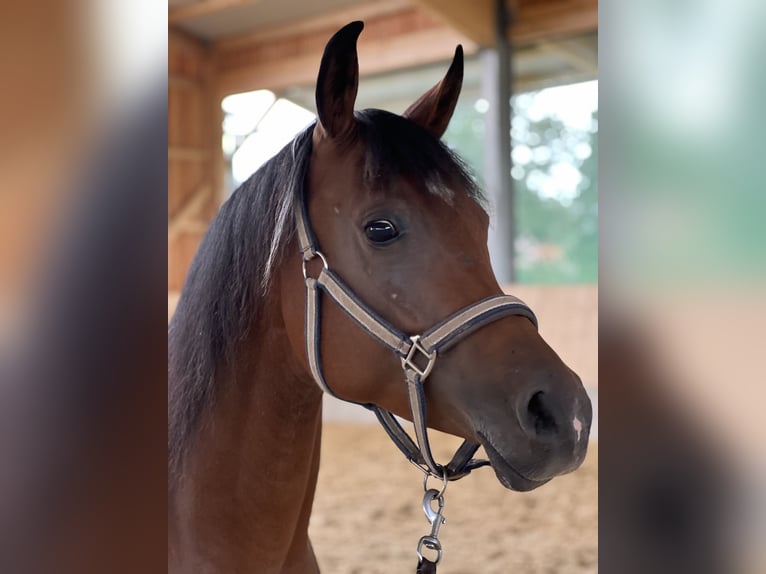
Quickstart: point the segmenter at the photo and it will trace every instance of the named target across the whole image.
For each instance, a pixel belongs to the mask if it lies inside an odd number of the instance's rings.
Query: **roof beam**
[[[508,7],[512,12],[513,25],[509,31],[509,38],[515,45],[523,44],[542,39],[548,39],[576,34],[598,29],[598,0],[511,0]],[[479,45],[485,47],[495,47],[494,23],[494,0],[474,0],[470,2],[463,0],[412,0],[418,5],[440,18],[451,27],[470,38]]]
[[[440,18],[447,24],[481,46],[489,47],[494,45],[495,41],[494,34],[494,0],[475,0],[468,2],[464,0],[414,0],[414,3],[421,6],[426,10]]]
[[[270,40],[279,40],[289,37],[296,37],[320,31],[332,33],[352,21],[357,20],[364,20],[366,25],[365,37],[368,33],[370,21],[378,19],[401,12],[412,11],[410,0],[387,0],[360,4],[335,10],[312,17],[265,28],[257,28],[244,33],[218,39],[215,43],[218,50],[231,50],[241,46],[246,46]]]
[[[214,45],[217,76],[217,92],[219,97],[229,94],[263,88],[275,90],[297,85],[313,84],[316,79],[321,51],[336,28],[333,24],[330,29],[324,28],[280,38],[260,39],[256,34],[248,39],[224,40]],[[403,61],[409,66],[417,66],[450,59],[454,53],[455,44],[462,43],[467,54],[475,53],[477,46],[453,29],[414,8],[407,8],[395,13],[380,15],[367,21],[368,25],[358,44],[361,75],[379,73],[401,68]]]
[[[169,7],[168,16],[168,23],[172,25],[184,21],[226,10],[226,9],[256,2],[259,0],[198,0],[198,1],[184,4],[173,7]]]
[[[514,24],[511,30],[512,41],[517,44],[523,44],[535,42],[541,40],[552,40],[598,30],[598,0],[520,0],[514,14]]]

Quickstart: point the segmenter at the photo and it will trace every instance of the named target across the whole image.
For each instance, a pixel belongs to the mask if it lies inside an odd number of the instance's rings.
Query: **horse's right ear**
[[[404,112],[403,116],[431,131],[436,137],[441,138],[445,132],[455,109],[462,87],[464,63],[462,45],[457,45],[453,60],[444,78],[423,95]]]
[[[355,21],[345,26],[335,33],[326,45],[319,71],[316,89],[316,102],[318,119],[314,134],[315,138],[328,137],[332,139],[349,137],[353,132],[355,123],[353,112],[357,92],[359,75],[356,42],[364,26],[362,21]]]

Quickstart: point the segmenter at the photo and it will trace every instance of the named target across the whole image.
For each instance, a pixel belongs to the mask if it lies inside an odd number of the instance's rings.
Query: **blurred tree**
[[[529,111],[537,93],[515,96],[512,133],[513,141],[513,166],[517,235],[515,243],[517,281],[523,283],[596,283],[598,276],[598,111],[592,114],[590,125],[585,128],[569,125],[556,115],[538,117]],[[458,106],[445,139],[470,165],[481,183],[484,166],[484,121],[485,101],[468,98]]]

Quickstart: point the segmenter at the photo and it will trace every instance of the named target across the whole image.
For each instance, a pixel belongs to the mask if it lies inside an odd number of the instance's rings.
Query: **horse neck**
[[[321,433],[321,393],[306,373],[300,370],[292,353],[281,317],[279,301],[269,301],[264,316],[238,351],[234,369],[216,381],[219,395],[209,418],[203,425],[184,470],[184,477],[175,494],[171,520],[176,528],[171,559],[177,558],[178,572],[312,572],[316,566],[307,531],[318,471]]]

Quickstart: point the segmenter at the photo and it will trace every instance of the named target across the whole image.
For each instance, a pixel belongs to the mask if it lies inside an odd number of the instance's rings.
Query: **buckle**
[[[437,355],[436,349],[430,353],[419,343],[420,335],[414,335],[410,337],[412,343],[406,357],[401,358],[402,368],[405,370],[410,369],[417,373],[423,381],[428,376],[433,368]],[[423,369],[415,362],[416,356],[416,352],[425,357],[427,363]]]

